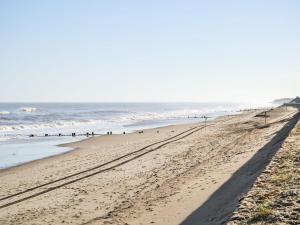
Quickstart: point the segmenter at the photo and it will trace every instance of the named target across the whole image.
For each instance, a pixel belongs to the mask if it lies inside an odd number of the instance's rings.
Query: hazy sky
[[[271,100],[275,98],[300,95],[300,0],[291,0],[212,1],[138,0],[81,1],[71,0],[27,1],[0,0],[0,101],[93,101],[244,101]]]

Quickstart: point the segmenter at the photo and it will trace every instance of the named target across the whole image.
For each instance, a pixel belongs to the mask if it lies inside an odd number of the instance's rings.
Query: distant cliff
[[[279,98],[281,99],[276,99],[272,102],[275,104],[280,104],[289,103],[295,98]]]

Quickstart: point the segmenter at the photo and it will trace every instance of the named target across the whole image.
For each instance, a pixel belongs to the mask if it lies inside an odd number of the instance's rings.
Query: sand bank
[[[265,147],[290,120],[297,111],[292,108],[282,108],[269,111],[267,121],[270,126],[264,126],[264,118],[255,116],[261,111],[249,111],[238,115],[221,117],[211,122],[204,129],[204,124],[194,124],[170,126],[164,128],[145,130],[143,134],[135,133],[130,134],[96,137],[66,145],[76,149],[70,152],[9,169],[0,172],[0,224],[131,224],[218,224],[229,216],[238,203],[239,196],[246,192],[271,156]],[[241,170],[258,152],[266,152],[247,171]],[[239,176],[242,180],[237,182],[236,176],[237,171],[244,171]]]
[[[300,171],[299,167],[300,163],[300,123],[299,121],[290,134],[283,143],[279,150],[272,159],[270,163],[260,176],[259,176],[250,190],[241,200],[239,206],[231,216],[229,224],[231,225],[254,224],[258,225],[265,224],[300,224]]]

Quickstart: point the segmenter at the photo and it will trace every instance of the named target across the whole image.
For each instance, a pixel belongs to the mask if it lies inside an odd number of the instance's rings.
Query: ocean
[[[106,134],[109,130],[114,133],[133,132],[140,129],[144,129],[176,124],[191,123],[203,121],[202,116],[207,116],[212,119],[224,115],[234,114],[245,108],[258,107],[258,105],[243,103],[0,103],[0,168],[5,168],[34,160],[68,151],[71,148],[58,147],[59,144],[77,141],[86,137],[77,135],[93,132],[97,134]],[[76,133],[76,137],[70,137],[71,133]],[[58,137],[57,134],[63,135]]]

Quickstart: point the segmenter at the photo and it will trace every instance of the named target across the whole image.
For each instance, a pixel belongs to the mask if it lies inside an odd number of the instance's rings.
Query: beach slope
[[[271,109],[267,114],[267,127],[261,110],[253,110],[230,116],[225,116],[209,122],[205,128],[204,123],[171,126],[155,129],[146,130],[142,133],[96,137],[66,145],[76,149],[70,152],[1,171],[0,176],[1,183],[0,190],[0,224],[106,224],[159,224],[163,225],[180,224],[219,224],[227,220],[238,204],[239,197],[246,193],[276,152],[276,146],[284,140],[284,134],[288,132],[296,120],[297,110],[291,107]]]

